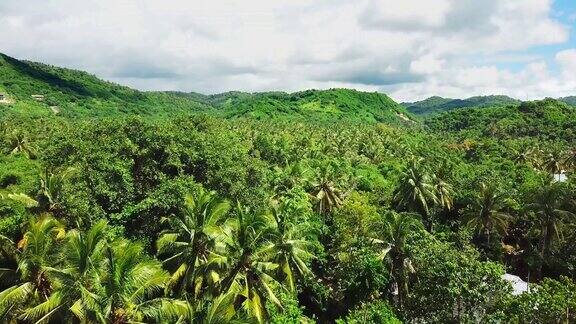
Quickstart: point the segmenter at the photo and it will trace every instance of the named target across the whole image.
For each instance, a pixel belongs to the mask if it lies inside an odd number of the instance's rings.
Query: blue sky
[[[434,95],[460,98],[478,95],[503,94],[523,99],[576,95],[576,0],[330,0],[253,0],[249,1],[223,0],[216,1],[158,0],[51,0],[1,0],[0,8],[0,51],[12,56],[88,71],[102,78],[145,90],[172,90],[217,93],[231,90],[258,91],[276,90],[297,91],[312,88],[345,87],[386,93],[399,101],[419,100]]]
[[[576,0],[557,0],[553,2],[553,11],[552,16],[559,20],[559,21],[570,29],[570,35],[567,41],[559,44],[542,46],[534,46],[524,52],[530,55],[535,55],[540,57],[548,62],[553,70],[558,72],[559,65],[555,62],[554,57],[559,51],[576,47]],[[511,68],[519,68],[512,65]]]

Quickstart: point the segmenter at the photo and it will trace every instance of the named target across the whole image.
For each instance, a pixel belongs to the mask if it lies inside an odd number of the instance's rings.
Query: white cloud
[[[555,57],[559,64],[560,64],[563,76],[567,79],[576,80],[576,49],[567,49],[569,50],[564,50],[557,53]]]
[[[14,56],[86,70],[105,78],[144,89],[169,89],[212,93],[230,90],[255,91],[277,89],[293,91],[311,87],[322,88],[339,86],[390,92],[399,100],[417,99],[434,94],[460,96],[493,93],[502,93],[527,97],[567,92],[567,79],[574,69],[573,52],[560,52],[555,58],[563,72],[556,77],[539,61],[543,58],[521,53],[532,46],[563,43],[569,39],[569,29],[551,16],[552,0],[404,0],[315,1],[311,0],[245,1],[224,0],[218,1],[103,0],[97,1],[45,0],[1,0],[0,5],[0,50]],[[510,72],[497,63],[510,61],[526,64],[522,71]]]

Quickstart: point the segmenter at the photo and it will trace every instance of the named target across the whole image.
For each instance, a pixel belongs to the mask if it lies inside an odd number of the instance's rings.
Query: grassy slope
[[[520,101],[507,96],[497,95],[490,96],[478,96],[465,99],[456,99],[437,97],[431,97],[421,101],[410,103],[401,103],[410,112],[417,115],[426,115],[459,109],[460,108],[476,108],[500,106],[512,105],[516,105],[520,103]]]
[[[207,109],[211,107],[188,98],[177,97],[167,93],[143,92],[102,80],[85,72],[51,66],[46,64],[17,60],[6,55],[0,54],[0,86],[7,95],[16,102],[12,105],[0,105],[0,112],[12,111],[20,113],[43,114],[51,113],[50,106],[58,106],[63,116],[102,116],[120,113],[128,113],[150,115],[170,113],[178,113]],[[45,95],[44,102],[37,102],[30,97],[34,94]]]
[[[8,105],[0,105],[0,113],[14,112],[19,114],[48,115],[52,114],[50,106],[59,106],[61,116],[76,117],[93,117],[114,115],[120,113],[158,116],[197,112],[207,112],[232,118],[237,117],[295,119],[338,120],[343,119],[355,121],[409,123],[405,118],[412,118],[406,110],[387,96],[379,93],[368,93],[345,89],[311,90],[289,94],[282,92],[254,93],[230,92],[214,95],[204,95],[196,93],[164,92],[143,92],[102,80],[85,72],[51,66],[44,64],[18,60],[0,53],[0,91],[7,94],[16,103]],[[34,94],[40,94],[46,96],[44,102],[37,102],[30,97]]]

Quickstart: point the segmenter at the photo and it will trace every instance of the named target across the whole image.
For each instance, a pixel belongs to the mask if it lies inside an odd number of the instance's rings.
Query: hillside
[[[478,108],[498,106],[515,105],[520,103],[519,100],[503,95],[493,95],[489,96],[477,96],[464,99],[457,99],[445,98],[437,96],[434,96],[421,101],[401,103],[410,112],[417,115],[426,115],[463,108]]]
[[[238,92],[232,92],[208,97],[210,103],[216,107],[226,112],[227,117],[250,117],[258,119],[269,118],[291,118],[304,119],[337,120],[343,119],[374,122],[395,122],[411,120],[404,108],[384,94],[374,92],[370,93],[347,89],[331,89],[329,90],[309,90],[293,93],[273,92],[249,94]]]
[[[154,116],[159,116],[202,112],[233,118],[237,117],[314,120],[341,120],[396,123],[405,122],[411,123],[411,118],[405,109],[387,96],[380,93],[369,93],[346,89],[310,90],[293,93],[277,92],[255,93],[233,92],[211,95],[195,93],[169,92],[144,92],[102,80],[93,75],[80,71],[27,61],[21,61],[0,53],[0,93],[5,95],[7,101],[0,105],[0,113],[11,112],[38,115],[57,113],[67,117],[84,116],[91,117],[115,115],[119,113]]]
[[[563,97],[558,99],[558,100],[563,102],[567,104],[572,106],[576,106],[576,96],[569,96],[567,97]]]
[[[519,105],[514,106],[462,109],[443,113],[433,116],[426,120],[426,125],[434,132],[461,132],[472,135],[504,138],[513,137],[538,137],[542,139],[572,142],[576,141],[576,108],[558,100],[548,98],[543,100],[523,102]]]
[[[0,90],[12,103],[0,105],[0,112],[15,111],[19,113],[44,114],[56,111],[63,116],[104,116],[119,113],[125,113],[151,115],[156,114],[171,114],[192,111],[207,110],[209,106],[191,99],[160,92],[143,92],[113,83],[105,81],[85,72],[33,62],[18,60],[0,53]]]

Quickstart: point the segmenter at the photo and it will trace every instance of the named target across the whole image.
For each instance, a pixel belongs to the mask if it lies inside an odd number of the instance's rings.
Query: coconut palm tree
[[[283,168],[277,167],[274,170],[275,173],[274,178],[274,190],[277,196],[279,196],[285,193],[291,189],[295,187],[303,184],[308,179],[309,169],[301,162],[296,162],[291,164],[290,164]]]
[[[160,262],[147,258],[141,245],[123,240],[108,245],[104,251],[105,257],[101,267],[98,283],[91,291],[94,303],[87,311],[85,316],[79,316],[81,320],[95,318],[97,322],[121,324],[148,321],[157,322],[166,321],[175,322],[188,319],[192,313],[189,304],[185,301],[162,297],[163,292],[170,278],[169,272],[163,270]]]
[[[539,150],[536,148],[529,148],[524,150],[515,152],[512,160],[518,164],[528,164],[533,166],[537,166],[538,164],[538,156]]]
[[[568,152],[565,159],[564,164],[568,170],[569,170],[573,173],[576,173],[576,147],[575,147],[568,151]]]
[[[315,256],[311,253],[312,245],[308,239],[312,234],[312,228],[310,224],[306,222],[301,222],[297,224],[290,223],[283,204],[273,206],[271,213],[274,221],[274,226],[270,240],[265,245],[262,252],[271,256],[271,260],[279,265],[278,270],[280,279],[287,283],[288,287],[291,292],[295,292],[295,285],[296,277],[310,276],[312,273],[306,263]]]
[[[438,199],[435,186],[432,182],[428,173],[419,166],[419,161],[413,159],[403,173],[402,173],[399,186],[395,191],[393,199],[397,208],[407,211],[416,212],[420,214],[423,218],[429,231],[432,229],[432,221],[430,218],[430,207],[438,203]]]
[[[447,210],[451,210],[453,206],[453,190],[451,185],[445,182],[440,178],[436,175],[432,175],[432,182],[437,200],[439,206]]]
[[[559,174],[563,171],[564,167],[564,160],[560,151],[554,151],[545,155],[541,168],[545,171],[549,172],[550,174],[555,175]]]
[[[53,173],[49,168],[45,168],[43,172],[40,175],[40,192],[39,190],[40,201],[45,200],[46,210],[51,211],[55,211],[59,209],[63,186],[65,181],[73,174],[74,170],[73,168],[67,168],[59,172]]]
[[[536,218],[536,223],[541,236],[540,245],[540,256],[542,260],[547,260],[552,245],[555,239],[560,240],[562,237],[562,226],[570,219],[574,219],[576,216],[570,209],[574,209],[574,202],[572,198],[566,194],[566,188],[560,183],[556,183],[548,185],[537,190],[533,198],[533,203],[526,205],[526,209],[534,214]],[[540,275],[542,270],[540,266]]]
[[[389,265],[390,274],[392,279],[392,287],[391,291],[398,289],[398,297],[397,301],[399,308],[402,308],[405,300],[408,294],[408,276],[409,272],[414,272],[406,247],[406,241],[409,234],[422,228],[422,223],[417,219],[416,215],[408,213],[399,213],[392,211],[387,211],[383,216],[383,220],[380,226],[381,230],[381,239],[376,239],[372,242],[384,247],[381,251],[381,256],[385,262]]]
[[[254,213],[249,210],[237,205],[235,218],[228,219],[225,224],[221,227],[223,240],[231,267],[221,284],[221,293],[232,293],[240,307],[249,317],[263,323],[267,315],[265,304],[268,300],[281,307],[280,302],[273,291],[273,287],[281,285],[270,274],[277,270],[278,264],[269,261],[266,244],[272,236],[273,228],[273,221],[269,214],[259,213]]]
[[[0,292],[0,318],[6,320],[10,317],[14,317],[22,312],[29,304],[33,305],[47,301],[53,289],[52,283],[46,273],[45,267],[56,263],[57,257],[57,247],[66,234],[63,225],[50,216],[44,216],[37,219],[31,219],[29,222],[29,228],[24,234],[22,238],[17,244],[16,259],[18,266],[18,274],[20,278],[18,283]]]
[[[69,231],[66,235],[66,242],[62,249],[62,259],[58,267],[44,267],[45,272],[52,283],[53,291],[46,301],[24,311],[22,318],[29,321],[40,321],[59,316],[60,321],[65,321],[69,322],[76,318],[83,320],[87,320],[87,313],[96,308],[97,299],[90,290],[98,284],[100,267],[104,257],[104,251],[106,244],[105,238],[108,224],[102,220],[95,224],[87,231],[83,233],[76,229]]]
[[[512,217],[507,213],[505,211],[507,199],[504,193],[499,191],[494,185],[487,185],[482,182],[479,194],[471,205],[470,210],[467,214],[467,225],[474,229],[476,233],[483,236],[488,244],[490,243],[490,239],[494,233],[498,233],[502,235],[506,232],[508,224]]]
[[[164,219],[169,224],[169,228],[161,234],[157,242],[158,256],[166,256],[163,262],[169,269],[174,269],[170,281],[169,288],[177,288],[179,296],[186,296],[188,291],[194,292],[189,298],[195,298],[203,287],[203,281],[211,280],[214,285],[218,279],[218,273],[211,267],[210,262],[215,255],[214,251],[215,241],[214,235],[223,219],[229,210],[229,203],[218,198],[215,192],[201,189],[195,196],[190,195],[186,196],[183,210],[178,216]]]
[[[309,193],[311,197],[315,202],[317,212],[321,214],[328,214],[335,208],[339,208],[342,203],[343,195],[342,191],[335,186],[334,181],[334,175],[333,168],[329,165],[327,166],[323,166],[319,168],[316,175],[316,179],[312,184],[312,191]]]
[[[14,132],[8,135],[8,140],[10,145],[9,150],[10,154],[16,154],[20,153],[23,154],[30,159],[36,159],[36,148],[32,145],[30,143],[25,135],[18,131],[14,131]]]

